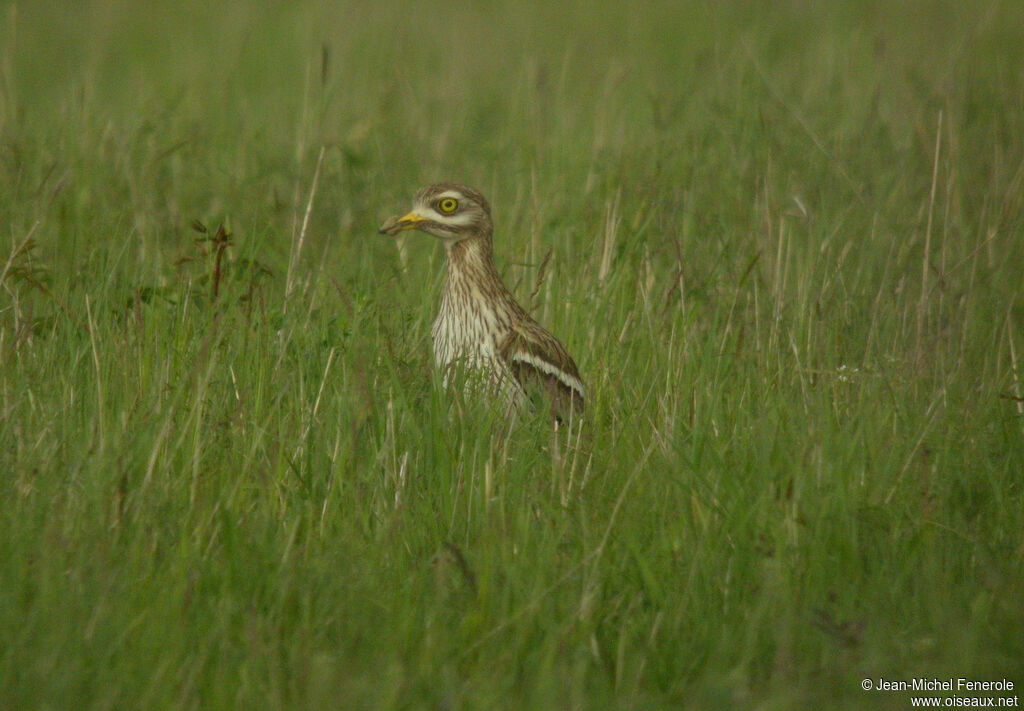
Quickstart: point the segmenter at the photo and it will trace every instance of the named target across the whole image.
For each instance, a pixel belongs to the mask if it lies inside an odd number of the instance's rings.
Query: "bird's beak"
[[[421,222],[425,220],[425,218],[413,211],[401,218],[392,217],[387,219],[383,225],[378,229],[380,234],[394,235],[402,231],[413,229]]]

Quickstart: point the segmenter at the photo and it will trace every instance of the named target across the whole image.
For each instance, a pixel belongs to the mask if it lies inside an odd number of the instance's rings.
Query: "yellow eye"
[[[448,197],[440,200],[437,205],[440,211],[445,214],[451,214],[455,212],[458,207],[458,200]]]

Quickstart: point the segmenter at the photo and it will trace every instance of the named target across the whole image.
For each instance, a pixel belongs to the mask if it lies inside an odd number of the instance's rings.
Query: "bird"
[[[561,342],[526,312],[503,282],[494,262],[492,217],[489,203],[478,190],[458,183],[439,183],[422,188],[415,193],[412,210],[402,217],[390,217],[379,229],[379,233],[393,236],[408,230],[418,230],[438,238],[446,250],[446,275],[438,312],[431,329],[435,364],[445,375],[446,384],[451,368],[461,365],[484,376],[485,381],[518,407],[527,400],[546,399],[551,417],[560,424],[583,415],[585,390],[577,365]]]

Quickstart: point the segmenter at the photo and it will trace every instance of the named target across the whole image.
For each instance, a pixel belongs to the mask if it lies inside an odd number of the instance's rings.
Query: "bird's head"
[[[437,237],[449,244],[472,238],[489,239],[493,230],[489,206],[486,200],[478,191],[463,185],[452,183],[440,183],[420,189],[415,195],[412,210],[402,218],[390,217],[379,229],[380,234],[395,235],[402,231],[417,229]]]

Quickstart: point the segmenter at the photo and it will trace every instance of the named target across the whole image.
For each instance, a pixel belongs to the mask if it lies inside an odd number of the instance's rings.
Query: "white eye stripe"
[[[441,212],[432,205],[420,205],[415,211],[423,216],[441,224],[457,226],[466,226],[475,223],[477,219],[471,212],[464,211],[451,214],[445,214]]]
[[[469,225],[475,222],[475,219],[472,215],[465,213],[449,215],[440,214],[435,211],[434,214],[438,215],[437,221],[447,225],[464,226]]]

